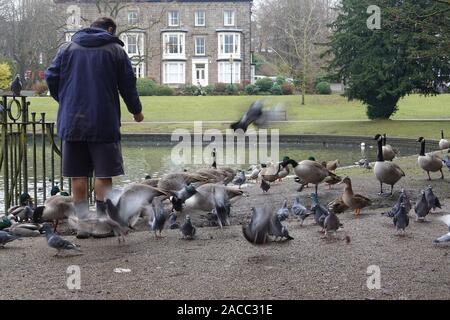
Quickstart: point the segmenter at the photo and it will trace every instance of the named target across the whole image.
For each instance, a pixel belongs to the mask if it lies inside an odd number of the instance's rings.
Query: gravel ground
[[[449,179],[431,181],[435,192],[440,198],[444,208],[428,216],[428,222],[414,222],[413,211],[410,212],[411,221],[405,237],[396,236],[391,220],[379,215],[394,203],[398,196],[398,190],[403,186],[414,201],[421,190],[429,184],[424,173],[417,167],[415,156],[396,160],[408,175],[396,187],[397,192],[392,198],[384,199],[377,196],[378,184],[372,172],[357,168],[338,169],[337,173],[352,177],[355,192],[368,196],[374,200],[372,206],[362,211],[362,216],[356,219],[350,211],[339,216],[352,242],[348,244],[338,239],[325,241],[310,217],[302,228],[294,218],[286,223],[295,240],[256,247],[245,241],[239,224],[249,220],[251,206],[265,203],[278,208],[286,197],[291,205],[298,186],[290,177],[282,183],[275,183],[268,194],[262,194],[259,188],[249,183],[244,189],[250,196],[237,201],[232,210],[234,225],[221,230],[214,227],[199,228],[197,240],[190,241],[182,240],[178,230],[165,230],[163,239],[158,240],[141,225],[141,230],[128,235],[126,244],[119,245],[116,238],[79,240],[71,236],[65,237],[81,246],[83,254],[56,258],[52,250],[46,246],[45,238],[29,238],[11,243],[0,251],[0,276],[1,282],[0,299],[267,299],[450,299],[449,246],[435,246],[432,241],[447,231],[445,225],[437,219],[450,211],[449,190]],[[69,290],[66,285],[68,275],[67,268],[72,265],[81,267],[81,290]],[[381,273],[381,290],[367,289],[367,268],[372,265],[379,265]],[[331,191],[322,185],[318,191],[323,204],[335,198],[342,192],[343,186],[336,186]],[[308,194],[314,190],[310,188],[300,194],[302,202],[309,206]],[[114,273],[115,268],[131,269],[130,273]],[[201,224],[201,217],[197,216],[196,222]]]

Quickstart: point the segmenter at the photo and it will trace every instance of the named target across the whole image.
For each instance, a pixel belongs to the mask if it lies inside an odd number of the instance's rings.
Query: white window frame
[[[126,37],[127,41],[126,42],[126,49],[129,56],[134,56],[139,54],[139,36],[135,34],[127,34]],[[134,49],[132,53],[130,49],[131,48],[133,48]]]
[[[76,32],[66,32],[65,35],[65,41],[67,42],[71,42],[72,40],[72,38],[75,33]]]
[[[168,12],[168,26],[172,27],[179,26],[180,24],[180,15],[179,11],[175,10],[172,10]],[[174,22],[174,14],[176,14],[176,22]]]
[[[169,33],[163,33],[162,39],[163,43],[163,58],[166,59],[184,59],[185,57],[186,46],[185,45],[185,40],[186,38],[184,33],[180,32],[176,33],[177,32],[173,32]],[[170,50],[169,45],[169,41],[171,37],[177,37],[177,48],[178,48],[176,53],[171,53]]]
[[[227,9],[229,10],[224,10],[223,16],[224,22],[224,26],[235,26],[235,11],[233,10]]]
[[[205,79],[204,83],[201,83],[202,86],[207,86],[209,83],[209,63],[208,59],[192,59],[192,85],[198,85],[196,77],[196,65],[199,64],[204,64],[205,66]]]
[[[138,10],[128,10],[127,15],[128,26],[129,25],[137,25],[139,22],[139,14]],[[132,17],[132,15],[135,15],[135,17]]]
[[[230,84],[231,82],[231,63],[227,61],[222,61],[218,63],[218,82],[221,83],[226,83]],[[239,61],[234,61],[233,64],[233,79],[232,83],[237,84],[241,83],[241,62]]]
[[[230,59],[231,57],[234,59],[240,59],[241,57],[241,34],[239,33],[223,32],[222,33],[218,33],[218,58],[221,59]],[[226,52],[227,45],[225,40],[231,36],[233,39],[232,48],[231,52]]]
[[[194,55],[197,56],[205,56],[206,54],[206,38],[203,36],[198,36],[194,37]],[[198,47],[199,49],[198,43],[197,41],[199,40],[202,39],[203,41],[203,52],[198,53]]]
[[[185,84],[185,71],[186,63],[184,62],[164,62],[163,65],[163,83],[166,84],[170,85],[171,84],[176,85],[181,84]],[[178,70],[175,78],[171,78],[169,74],[169,68],[175,66]]]
[[[142,33],[134,32],[129,32],[121,35],[121,39],[124,43],[124,48],[130,58],[137,56],[141,56],[144,55],[145,50],[144,45],[144,36]],[[135,38],[136,40],[136,51],[130,53],[129,46],[129,38]],[[135,45],[133,42],[133,46]]]
[[[145,76],[145,64],[144,62],[140,62],[137,64],[135,64],[132,60],[132,66],[133,70],[135,73],[136,78],[144,78]]]
[[[198,27],[202,27],[206,26],[206,11],[204,10],[199,10],[195,11],[195,26]],[[199,23],[199,16],[200,12],[203,16],[203,23]]]

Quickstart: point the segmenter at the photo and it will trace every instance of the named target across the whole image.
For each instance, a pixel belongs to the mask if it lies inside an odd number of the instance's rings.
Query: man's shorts
[[[62,174],[65,177],[77,178],[78,177],[93,177],[94,172],[96,178],[109,178],[124,175],[123,161],[120,142],[109,143],[91,142],[63,141],[62,152],[63,163]]]

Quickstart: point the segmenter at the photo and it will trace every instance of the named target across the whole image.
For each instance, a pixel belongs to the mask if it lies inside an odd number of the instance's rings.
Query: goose
[[[158,184],[157,188],[161,190],[168,191],[178,191],[182,189],[186,186],[193,183],[202,184],[209,182],[204,176],[194,173],[184,172],[174,173],[168,174],[161,178]]]
[[[383,154],[384,160],[388,161],[392,161],[395,158],[398,151],[391,146],[386,144],[387,141],[386,134],[383,134]]]
[[[319,163],[315,161],[307,160],[302,161],[299,163],[294,160],[290,159],[282,162],[279,169],[279,171],[281,167],[286,167],[290,164],[294,169],[294,174],[301,179],[303,184],[308,184],[310,183],[315,185],[315,191],[317,195],[318,189],[318,184],[324,181],[326,177],[331,176],[335,176],[335,174],[325,168]]]
[[[377,160],[373,167],[374,173],[377,179],[380,183],[380,195],[383,195],[383,184],[387,184],[391,186],[391,190],[390,195],[392,195],[394,186],[401,178],[405,176],[404,171],[396,164],[392,162],[388,162],[384,160],[382,149],[382,136],[378,133],[373,140],[377,140],[378,145],[377,156]]]
[[[349,177],[345,177],[341,183],[345,184],[346,186],[344,192],[342,196],[342,200],[346,206],[353,210],[354,210],[356,216],[359,216],[360,214],[361,209],[371,204],[371,200],[366,197],[359,194],[354,194],[352,187],[351,179]]]
[[[425,146],[426,142],[424,138],[422,137],[421,137],[416,141],[421,143],[421,144],[420,154],[418,158],[418,163],[421,168],[425,171],[426,171],[428,176],[428,180],[431,181],[430,171],[431,172],[436,172],[440,171],[441,175],[441,179],[444,179],[444,176],[442,168],[443,168],[443,163],[441,158],[436,155],[431,153],[427,154],[425,154]]]
[[[444,132],[441,128],[441,140],[439,142],[439,147],[441,150],[445,149],[449,149],[450,147],[450,142],[446,139],[444,139]]]

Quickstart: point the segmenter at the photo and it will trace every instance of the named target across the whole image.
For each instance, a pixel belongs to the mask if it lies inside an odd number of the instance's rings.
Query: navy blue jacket
[[[137,114],[141,112],[142,108],[136,88],[136,80],[129,57],[123,48],[123,41],[104,30],[95,28],[87,28],[79,31],[72,37],[72,41],[61,47],[50,67],[46,70],[45,77],[52,97],[59,102],[59,107],[57,119],[57,131],[60,138],[66,141],[115,142],[120,140],[120,110],[119,91],[130,113]]]

